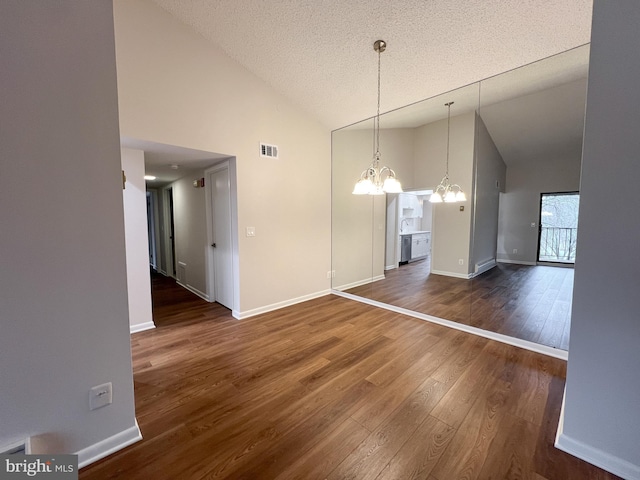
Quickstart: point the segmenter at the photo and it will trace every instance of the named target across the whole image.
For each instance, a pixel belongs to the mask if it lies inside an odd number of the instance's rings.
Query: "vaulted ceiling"
[[[381,38],[388,42],[388,49],[382,56],[382,111],[387,111],[473,82],[589,42],[592,0],[405,0],[395,1],[363,0],[152,0],[158,5],[214,43],[228,55],[331,128],[338,128],[375,114],[377,55],[373,49],[374,40]]]
[[[374,40],[383,39],[389,44],[381,59],[382,74],[381,111],[386,112],[516,68],[590,42],[592,0],[400,0],[387,2],[371,0],[151,0],[184,23],[329,128],[336,129],[373,116],[376,110],[377,55],[373,48]],[[541,72],[531,75],[521,68],[514,81],[493,90],[500,92],[496,98],[486,98],[481,114],[507,165],[538,158],[542,155],[580,156],[586,77],[586,55],[574,55],[571,67],[562,75],[556,61],[547,64],[557,80],[555,84],[544,84]],[[156,144],[140,145],[129,138],[122,145],[145,149],[147,171],[161,177],[158,184],[174,180],[185,174],[184,169],[199,168],[212,161],[212,154]],[[382,127],[415,126],[437,119],[413,118],[408,109],[405,115],[396,112],[397,126],[390,120]],[[169,163],[181,164],[179,170],[169,170]],[[513,113],[517,107],[522,109],[523,115]]]

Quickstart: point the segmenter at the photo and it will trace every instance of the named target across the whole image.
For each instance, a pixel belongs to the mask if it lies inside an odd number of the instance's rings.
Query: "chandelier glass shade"
[[[453,203],[466,201],[466,195],[458,184],[451,184],[447,173],[440,182],[429,199],[431,203]]]
[[[360,178],[357,182],[352,193],[358,195],[381,195],[387,193],[402,193],[401,184],[397,179],[393,170],[386,166],[380,167],[379,153],[377,152],[371,165],[363,171]]]
[[[382,40],[377,40],[374,44],[374,49],[378,54],[378,79],[377,112],[374,122],[375,150],[372,163],[362,172],[360,178],[356,183],[352,193],[356,195],[381,195],[387,193],[402,193],[401,184],[397,178],[395,172],[390,168],[386,166],[380,166],[379,138],[380,134],[380,54],[386,50],[386,42]]]
[[[448,170],[449,164],[450,123],[450,117],[451,105],[455,102],[449,102],[444,105],[448,107],[447,130],[447,141],[446,166],[445,175],[435,189],[429,200],[432,203],[449,203],[462,202],[466,201],[466,196],[461,187],[457,184],[452,184],[449,179],[449,174]]]

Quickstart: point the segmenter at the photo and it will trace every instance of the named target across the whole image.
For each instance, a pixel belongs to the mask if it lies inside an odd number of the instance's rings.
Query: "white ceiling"
[[[144,151],[145,163],[145,175],[157,176],[155,180],[145,182],[147,186],[153,188],[162,186],[188,175],[192,172],[204,169],[229,156],[227,156],[210,152],[140,140],[127,137],[121,137],[121,147],[135,149]]]
[[[546,160],[579,162],[581,158],[587,85],[587,79],[583,78],[578,80],[501,102],[482,108],[480,114],[494,142],[507,166],[524,163]]]
[[[332,129],[341,127],[372,116],[376,107],[377,54],[373,50],[373,42],[380,38],[387,41],[388,49],[382,56],[382,111],[387,111],[491,76],[589,42],[592,0],[410,0],[386,2],[377,0],[152,0],[157,4],[214,43],[230,56]]]

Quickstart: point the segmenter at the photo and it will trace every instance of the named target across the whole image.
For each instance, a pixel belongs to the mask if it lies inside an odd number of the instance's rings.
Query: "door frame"
[[[157,221],[157,191],[148,189],[146,191],[147,221],[147,225],[149,249],[149,262],[152,268],[157,271],[158,269],[158,250]]]
[[[230,211],[228,228],[231,234],[231,249],[232,261],[231,278],[224,279],[231,284],[233,301],[232,314],[235,318],[239,318],[239,272],[237,202],[237,184],[236,157],[231,157],[213,165],[205,170],[205,191],[206,201],[207,243],[205,249],[206,273],[206,282],[207,294],[210,302],[216,302],[215,289],[215,270],[213,249],[211,246],[213,242],[213,226],[214,222],[212,204],[215,185],[211,181],[211,175],[221,170],[227,169],[229,180],[229,199]]]
[[[176,279],[175,248],[175,227],[173,219],[174,214],[173,209],[173,188],[171,185],[161,188],[162,206],[162,215],[164,246],[165,268],[165,275]]]
[[[540,197],[538,213],[538,232],[537,241],[536,260],[536,264],[541,265],[559,266],[573,268],[576,262],[564,262],[544,260],[540,260],[541,241],[542,229],[542,209],[543,197],[546,195],[553,195],[557,196],[566,195],[576,195],[580,196],[580,191],[564,191],[560,192],[541,192]]]

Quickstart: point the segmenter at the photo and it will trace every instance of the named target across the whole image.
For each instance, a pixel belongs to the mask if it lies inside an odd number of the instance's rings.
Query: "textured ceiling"
[[[409,0],[386,2],[378,0],[152,0],[157,4],[214,43],[227,54],[331,128],[338,128],[375,115],[377,55],[371,46],[378,37],[387,41],[388,49],[382,56],[382,111],[387,111],[473,82],[589,42],[592,0]]]
[[[479,83],[472,84],[384,114],[380,118],[381,128],[412,128],[446,118],[447,114],[446,102],[454,102],[452,109],[453,116],[475,111],[480,114],[504,160],[507,165],[544,160],[580,161],[581,156],[590,45],[587,44],[562,53],[492,77]],[[372,118],[349,126],[348,129],[373,129]]]

